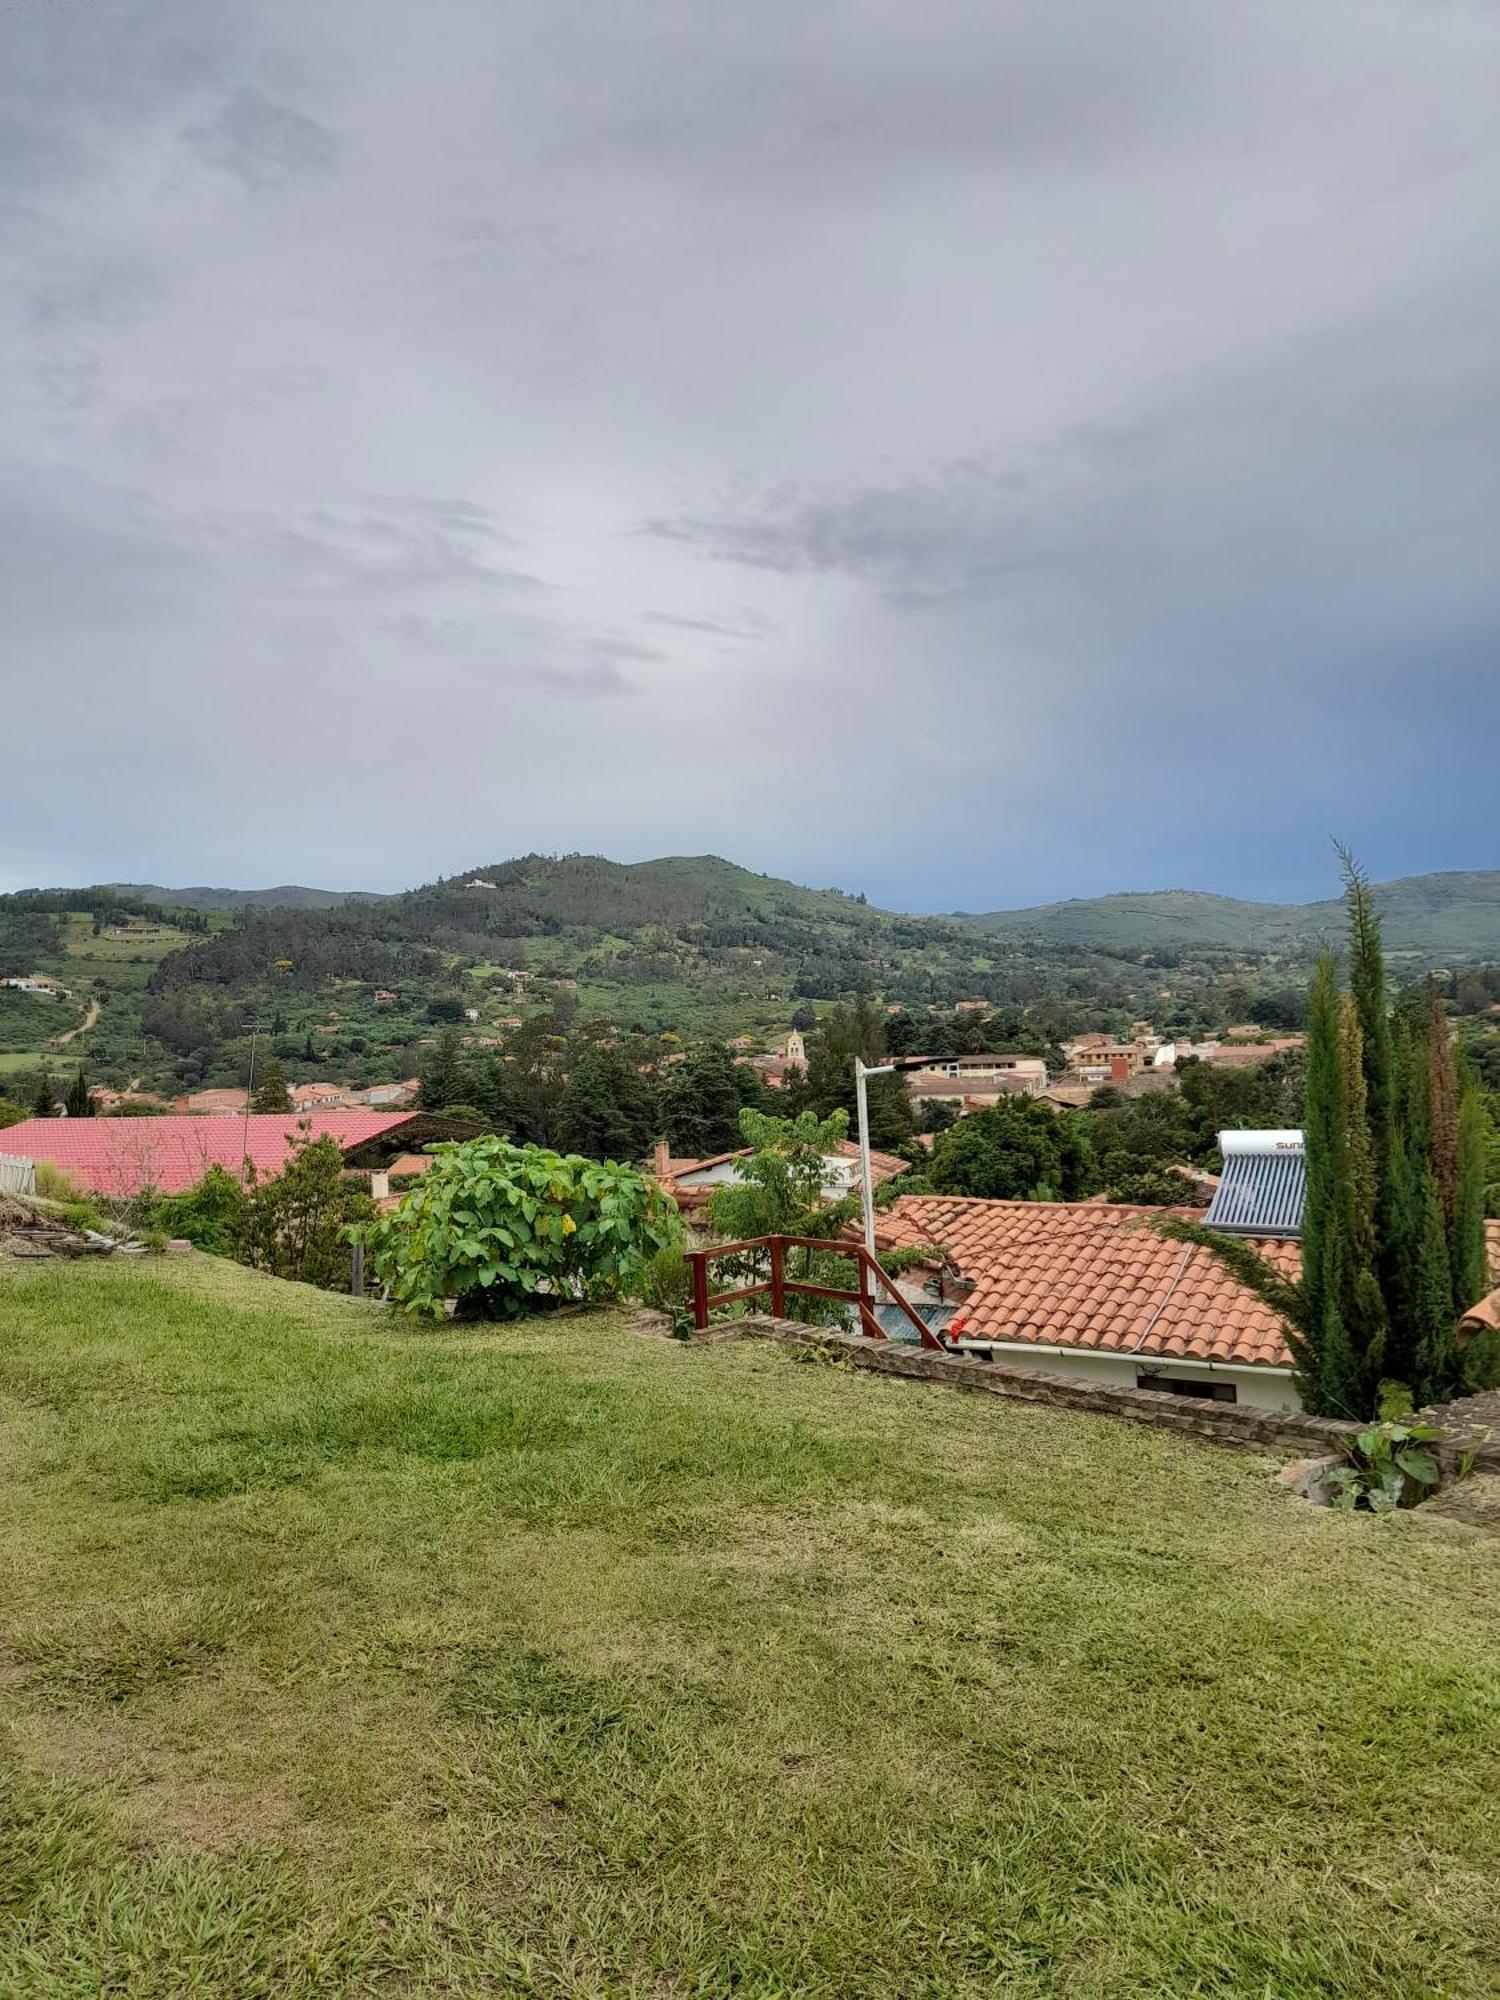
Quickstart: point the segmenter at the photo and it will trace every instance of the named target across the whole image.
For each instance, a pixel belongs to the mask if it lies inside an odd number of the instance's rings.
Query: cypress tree
[[[1450,1251],[1454,1280],[1454,1307],[1459,1317],[1486,1296],[1491,1284],[1485,1239],[1486,1171],[1490,1133],[1483,1097],[1471,1068],[1464,1062],[1460,1078],[1456,1185]]]
[[[55,1116],[56,1108],[56,1093],[55,1086],[50,1068],[44,1065],[39,1077],[33,1097],[32,1115],[39,1118]]]
[[[1460,1083],[1453,1040],[1439,990],[1435,983],[1429,987],[1426,1043],[1427,1117],[1431,1159],[1447,1235],[1451,1242],[1457,1201],[1460,1097]]]
[[[1440,1401],[1457,1392],[1461,1383],[1448,1246],[1437,1176],[1429,1165],[1421,1170],[1420,1221],[1412,1291],[1411,1372],[1407,1379],[1415,1400],[1420,1406]]]
[[[1377,1278],[1376,1185],[1363,1064],[1363,1040],[1357,1005],[1352,994],[1345,991],[1339,1003],[1339,1061],[1342,1097],[1343,1145],[1343,1224],[1345,1235],[1342,1312],[1352,1351],[1358,1358],[1358,1376],[1369,1397],[1361,1399],[1361,1408],[1374,1396],[1385,1371],[1388,1331],[1387,1311]]]
[[[1326,950],[1319,957],[1309,1002],[1306,1053],[1305,1161],[1306,1191],[1301,1233],[1306,1336],[1310,1347],[1303,1371],[1310,1378],[1306,1386],[1317,1396],[1322,1369],[1319,1351],[1324,1330],[1342,1295],[1344,1219],[1340,1212],[1345,1150],[1345,1113],[1340,1052],[1340,1008],[1333,954]]]
[[[80,1066],[65,1098],[65,1106],[70,1117],[87,1117],[94,1114],[94,1106],[84,1068]]]

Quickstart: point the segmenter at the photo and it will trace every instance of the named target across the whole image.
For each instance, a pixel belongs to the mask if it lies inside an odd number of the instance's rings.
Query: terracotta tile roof
[[[392,1180],[399,1177],[418,1176],[427,1172],[435,1164],[434,1155],[404,1152],[391,1161],[386,1170]]]
[[[1020,1342],[1119,1353],[1288,1368],[1292,1365],[1278,1318],[1230,1277],[1209,1253],[1163,1239],[1150,1226],[1161,1210],[1095,1202],[1073,1204],[1006,1202],[914,1195],[900,1199],[877,1223],[881,1245],[942,1245],[974,1290],[964,1307],[961,1338]],[[1296,1243],[1257,1241],[1254,1246],[1291,1277],[1298,1273],[1299,1253]]]
[[[90,1191],[115,1198],[132,1194],[149,1185],[165,1193],[182,1192],[195,1184],[212,1164],[239,1176],[245,1155],[262,1175],[280,1171],[304,1121],[314,1137],[332,1136],[345,1151],[409,1122],[410,1112],[335,1111],[307,1114],[300,1121],[291,1114],[252,1114],[249,1119],[184,1115],[143,1118],[73,1118],[31,1119],[6,1130],[4,1151],[57,1165]]]
[[[876,1220],[880,1248],[942,1246],[963,1278],[974,1281],[960,1337],[1282,1368],[1293,1365],[1279,1320],[1207,1252],[1163,1239],[1149,1225],[1162,1210],[1095,1201],[1073,1204],[982,1201],[934,1196],[906,1196]],[[1291,1279],[1300,1272],[1300,1245],[1285,1240],[1244,1239]],[[1500,1221],[1488,1221],[1486,1240],[1492,1275],[1500,1275]],[[1500,1324],[1500,1306],[1493,1296],[1466,1316],[1466,1323]]]

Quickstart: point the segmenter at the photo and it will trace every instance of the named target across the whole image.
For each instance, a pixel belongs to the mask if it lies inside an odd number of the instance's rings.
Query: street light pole
[[[876,1249],[867,1092],[866,1084],[869,1077],[895,1073],[895,1064],[868,1068],[860,1057],[855,1057],[855,1076],[864,1236],[865,1250],[873,1257]]]

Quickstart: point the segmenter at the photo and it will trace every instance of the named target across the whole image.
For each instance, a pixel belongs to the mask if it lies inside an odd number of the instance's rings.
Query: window
[[[1192,1377],[1182,1378],[1138,1371],[1135,1387],[1142,1390],[1204,1400],[1212,1400],[1231,1404],[1237,1402],[1237,1390],[1234,1384],[1207,1377]]]

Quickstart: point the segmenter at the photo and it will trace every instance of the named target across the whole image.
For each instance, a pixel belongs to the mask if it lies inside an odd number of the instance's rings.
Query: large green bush
[[[565,1301],[616,1298],[634,1292],[655,1253],[680,1241],[682,1230],[676,1207],[651,1180],[633,1168],[488,1137],[435,1147],[435,1165],[397,1207],[361,1229],[371,1271],[397,1304],[411,1314],[441,1317],[451,1299],[462,1318],[513,1318]]]

